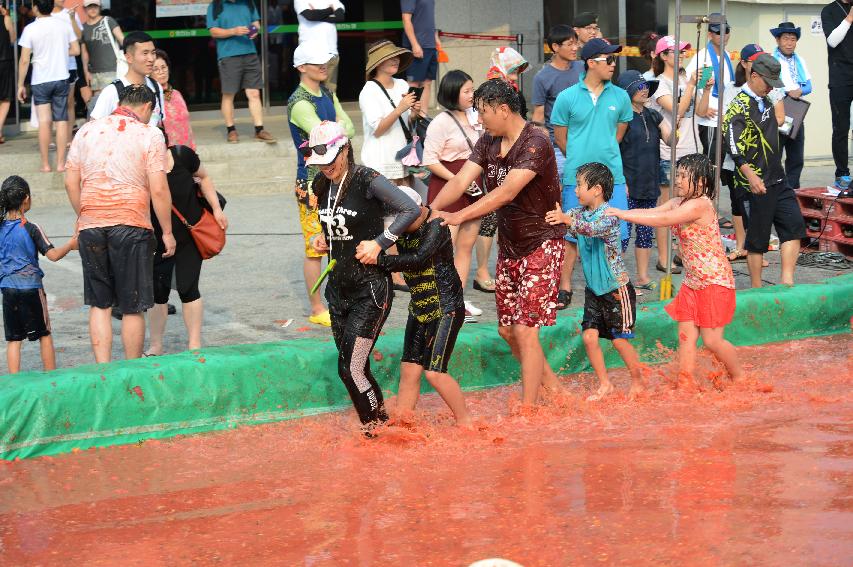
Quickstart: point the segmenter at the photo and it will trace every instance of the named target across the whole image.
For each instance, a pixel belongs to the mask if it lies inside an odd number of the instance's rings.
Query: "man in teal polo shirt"
[[[237,92],[243,89],[248,100],[249,109],[255,128],[255,138],[259,141],[275,144],[276,140],[263,126],[263,114],[260,91],[263,85],[261,66],[253,40],[257,36],[260,25],[260,18],[253,0],[214,0],[208,7],[206,23],[211,35],[216,41],[217,53],[222,95],[221,108],[227,130],[227,139],[229,143],[236,143],[240,140],[234,124],[234,98]]]
[[[615,68],[616,58],[614,54],[621,51],[622,46],[612,45],[602,38],[594,38],[584,45],[579,58],[584,61],[585,70],[578,83],[560,93],[557,97],[552,110],[551,119],[556,144],[566,157],[563,173],[562,207],[565,212],[580,205],[575,193],[577,168],[589,162],[601,162],[610,169],[614,178],[614,191],[610,202],[613,207],[627,207],[627,195],[619,145],[633,117],[631,101],[626,91],[611,83]],[[572,298],[571,280],[577,255],[577,241],[567,235],[565,255],[558,299],[558,309],[566,309]],[[623,251],[627,246],[628,232],[626,223],[621,221],[620,225]]]

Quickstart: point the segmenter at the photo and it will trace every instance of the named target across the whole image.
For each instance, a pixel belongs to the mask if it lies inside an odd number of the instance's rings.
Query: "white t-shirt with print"
[[[52,12],[50,17],[54,17],[66,23],[75,39],[77,41],[77,37],[74,31],[68,11],[63,9],[59,12]],[[76,57],[68,55],[68,70],[76,71],[77,69]],[[79,16],[75,11],[74,15],[78,28],[82,30],[82,22]]]
[[[294,0],[294,9],[297,14],[299,39],[300,44],[307,40],[321,41],[325,42],[328,47],[330,53],[338,55],[337,34],[336,24],[325,22],[310,21],[300,14],[305,10],[330,8],[334,11],[345,8],[340,0]]]
[[[46,17],[39,17],[25,27],[18,42],[19,46],[33,50],[31,60],[33,68],[31,84],[35,85],[69,79],[68,61],[70,45],[77,39],[70,25],[58,18]]]
[[[100,119],[113,113],[117,107],[119,102],[118,93],[114,86],[110,84],[101,91],[98,97],[94,108],[90,114],[91,119]],[[159,93],[159,96],[155,97],[155,106],[148,124],[157,127],[160,123],[163,115],[162,110],[162,88],[155,88],[154,82],[150,77],[146,77],[146,83],[155,93]],[[131,81],[126,76],[121,78],[122,83],[126,86],[130,85]]]
[[[386,90],[394,103],[390,102],[375,81],[367,81],[359,96],[359,106],[362,113],[364,138],[361,154],[361,163],[377,171],[389,179],[398,179],[405,176],[404,167],[396,157],[397,152],[407,144],[405,134],[399,120],[395,120],[386,132],[377,138],[374,133],[381,120],[393,111],[402,98],[408,92],[409,86],[405,80],[394,78],[394,88]],[[408,125],[410,110],[402,113],[402,120]]]

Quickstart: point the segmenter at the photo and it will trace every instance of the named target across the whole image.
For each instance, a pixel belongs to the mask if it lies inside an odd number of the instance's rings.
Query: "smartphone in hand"
[[[416,99],[416,100],[420,100],[421,97],[424,89],[424,87],[410,87],[408,91],[408,94],[414,94]]]
[[[704,67],[701,74],[700,79],[697,86],[700,89],[704,89],[706,86],[713,73],[713,67]]]

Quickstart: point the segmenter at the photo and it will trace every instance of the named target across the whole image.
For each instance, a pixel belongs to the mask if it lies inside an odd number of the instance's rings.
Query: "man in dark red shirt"
[[[561,187],[557,175],[555,155],[548,135],[525,121],[520,113],[521,97],[507,82],[491,79],[475,90],[474,103],[487,134],[481,137],[467,162],[456,176],[448,182],[431,205],[448,225],[457,225],[497,210],[499,254],[496,275],[496,299],[500,335],[510,346],[522,369],[522,404],[531,406],[537,402],[540,384],[550,389],[559,387],[558,379],[546,361],[539,340],[539,328],[555,324],[557,294],[563,258],[562,239],[565,233],[564,225],[552,226],[545,222],[545,215],[561,199]],[[466,208],[454,213],[442,212],[441,208],[455,202],[475,180],[485,175],[487,195]]]

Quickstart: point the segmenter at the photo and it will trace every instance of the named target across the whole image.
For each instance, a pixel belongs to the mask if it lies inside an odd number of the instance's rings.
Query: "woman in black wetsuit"
[[[382,393],[370,369],[369,358],[379,333],[390,311],[393,295],[390,272],[375,265],[380,253],[395,243],[400,234],[421,215],[419,207],[392,183],[370,168],[355,165],[352,147],[343,129],[338,123],[325,121],[312,129],[308,144],[302,149],[307,165],[318,167],[321,173],[313,181],[313,191],[317,198],[323,233],[312,241],[315,250],[329,253],[330,260],[338,262],[330,274],[325,293],[331,315],[334,340],[339,351],[338,364],[339,375],[347,389],[367,435],[379,423],[387,420]],[[383,229],[383,216],[396,213],[396,219],[388,229]]]
[[[176,250],[173,257],[162,258],[163,248],[160,236],[162,232],[155,215],[152,215],[152,223],[158,244],[154,266],[154,291],[155,305],[149,312],[149,348],[145,353],[145,357],[163,354],[163,340],[167,318],[167,304],[174,280],[182,305],[182,312],[188,335],[188,350],[200,348],[203,313],[203,306],[200,292],[198,287],[202,262],[201,256],[188,230],[173,212],[172,217],[173,234],[176,240]],[[204,169],[196,152],[186,146],[173,146],[168,151],[167,177],[173,205],[185,218],[188,223],[195,224],[202,217],[202,205],[196,193],[199,188],[220,226],[226,230],[229,222],[222,210],[212,181]],[[199,179],[198,187],[194,178]]]

